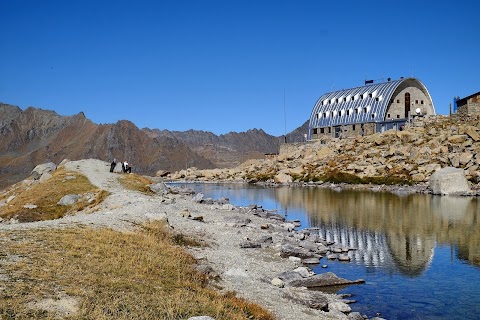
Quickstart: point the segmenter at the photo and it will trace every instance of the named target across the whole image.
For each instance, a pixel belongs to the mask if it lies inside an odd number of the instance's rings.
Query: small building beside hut
[[[480,92],[471,95],[463,98],[461,99],[455,99],[456,109],[457,114],[461,116],[480,115]]]
[[[364,86],[327,93],[321,96],[315,104],[310,117],[308,133],[308,140],[320,139],[324,136],[339,137],[345,137],[361,135],[368,135],[392,129],[400,130],[415,117],[435,115],[435,109],[430,95],[425,85],[415,78],[401,78],[377,84],[367,80]]]

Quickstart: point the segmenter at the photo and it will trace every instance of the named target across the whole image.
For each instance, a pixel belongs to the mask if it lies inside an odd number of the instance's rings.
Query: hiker
[[[116,159],[114,158],[111,164],[110,171],[111,172],[113,172],[116,165]]]
[[[126,171],[125,163],[128,163],[125,161],[123,162],[121,162],[122,170],[123,173],[127,172]]]
[[[125,171],[123,172],[127,173],[131,173],[131,171],[132,167],[130,166],[129,165],[127,161],[125,161],[124,164]]]

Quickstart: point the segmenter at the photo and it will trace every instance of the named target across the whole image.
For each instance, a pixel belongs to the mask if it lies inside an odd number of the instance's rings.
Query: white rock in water
[[[464,193],[470,191],[466,177],[463,169],[456,168],[452,167],[447,167],[437,171],[431,175],[429,183],[433,194],[439,194],[443,195]]]

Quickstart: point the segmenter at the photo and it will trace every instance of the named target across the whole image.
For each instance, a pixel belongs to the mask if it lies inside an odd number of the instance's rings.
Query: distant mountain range
[[[278,153],[279,144],[284,141],[284,137],[277,137],[270,135],[258,128],[239,133],[233,132],[221,135],[216,135],[210,132],[190,130],[184,132],[144,128],[139,130],[131,121],[121,120],[114,124],[99,125],[86,118],[82,112],[73,116],[61,116],[53,111],[30,107],[23,111],[16,106],[0,103],[0,188],[24,179],[37,164],[48,162],[58,163],[65,159],[75,160],[89,158],[94,158],[110,161],[114,158],[121,161],[126,160],[133,165],[134,171],[141,174],[152,175],[159,170],[173,171],[188,167],[196,167],[202,169],[232,167],[252,158],[263,158],[266,153]],[[309,122],[305,122],[301,127],[287,134],[287,142],[302,141]]]

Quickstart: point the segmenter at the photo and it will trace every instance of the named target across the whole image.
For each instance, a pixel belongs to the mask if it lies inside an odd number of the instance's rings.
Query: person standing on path
[[[113,172],[117,162],[116,163],[116,159],[114,158],[111,164],[110,171],[111,172]]]

